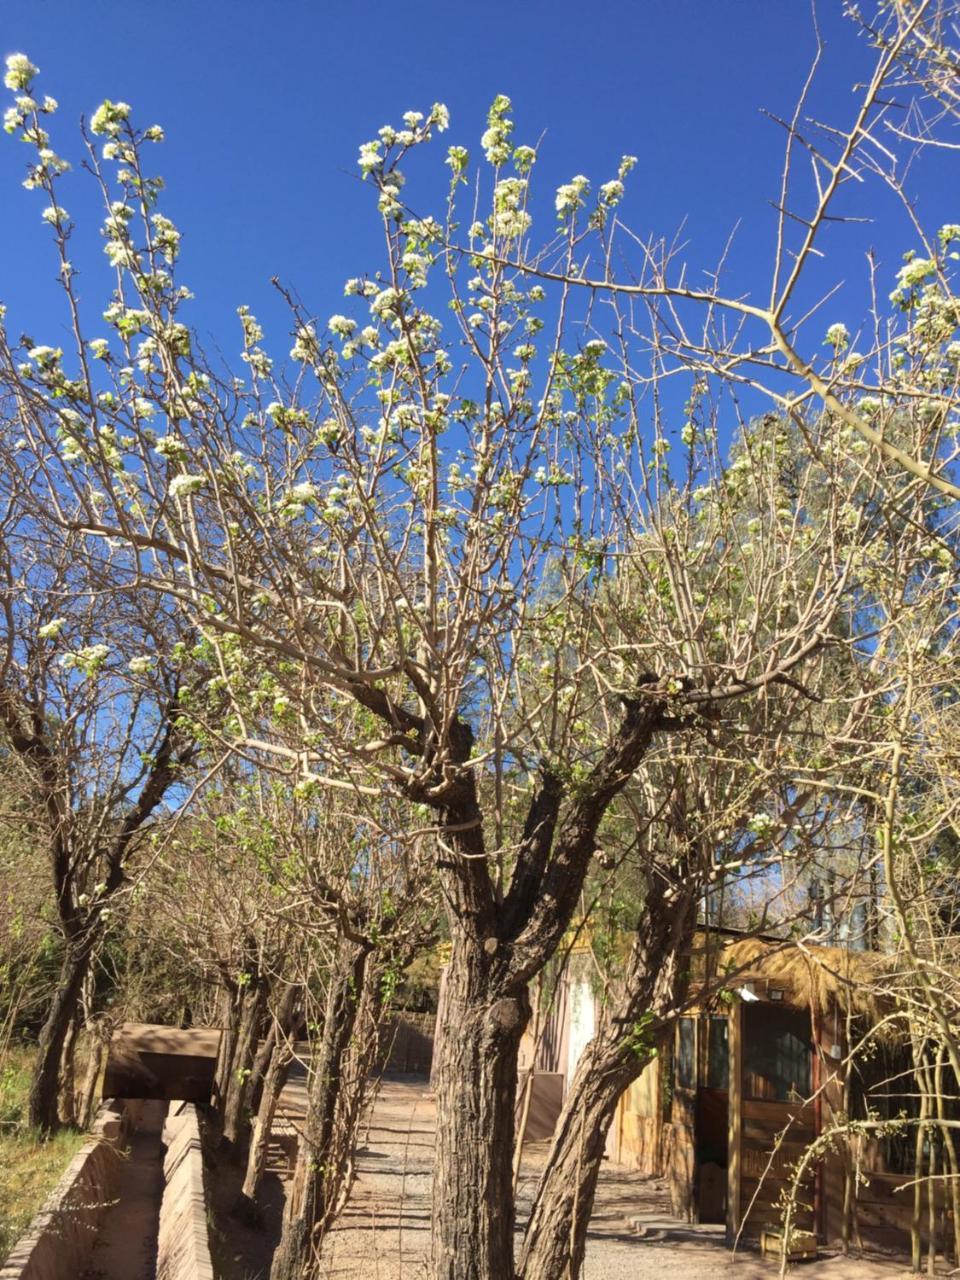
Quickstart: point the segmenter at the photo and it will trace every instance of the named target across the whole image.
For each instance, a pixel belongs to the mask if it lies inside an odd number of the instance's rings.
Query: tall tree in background
[[[63,946],[60,972],[40,1035],[38,1057],[30,1095],[30,1122],[45,1132],[57,1128],[62,1059],[72,1023],[77,1021],[81,991],[133,862],[151,826],[171,802],[195,756],[194,740],[180,725],[180,674],[169,655],[177,632],[159,600],[127,600],[114,594],[109,575],[95,584],[78,571],[70,539],[42,529],[11,502],[0,532],[0,646],[0,729],[42,816],[42,840]]]

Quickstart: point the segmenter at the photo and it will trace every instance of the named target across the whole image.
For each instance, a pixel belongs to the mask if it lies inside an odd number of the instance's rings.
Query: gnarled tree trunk
[[[222,1137],[232,1150],[240,1147],[247,1133],[250,1119],[247,1103],[251,1076],[262,1022],[267,990],[266,985],[255,972],[242,991],[239,1025],[229,1074],[225,1084]]]
[[[88,1026],[89,1040],[89,1056],[84,1081],[81,1092],[81,1105],[78,1119],[82,1128],[89,1129],[93,1121],[96,1107],[96,1088],[106,1055],[108,1029],[97,1020],[93,1020]]]
[[[519,1044],[530,1015],[528,985],[552,958],[577,908],[601,820],[642,759],[663,718],[657,699],[624,698],[624,714],[618,729],[581,784],[568,798],[564,782],[545,767],[530,802],[509,888],[504,895],[490,877],[475,775],[468,770],[444,783],[441,811],[450,856],[439,863],[447,903],[453,954],[446,978],[437,1075],[438,1133],[434,1169],[431,1255],[433,1280],[513,1280],[514,1203],[512,1173]],[[472,747],[472,732],[459,720],[452,740],[456,758],[466,762]]]
[[[267,1075],[274,1057],[275,1049],[293,1034],[298,1002],[301,995],[301,986],[291,983],[286,986],[279,1005],[275,1010],[266,1034],[262,1039],[257,1049],[249,1081],[248,1104],[251,1114],[256,1115],[260,1106],[261,1097]]]
[[[692,876],[676,898],[648,903],[639,924],[626,970],[622,995],[605,1010],[600,1026],[580,1058],[557,1125],[549,1159],[539,1184],[525,1234],[517,1272],[518,1280],[577,1280],[582,1270],[588,1229],[609,1128],[621,1095],[649,1063],[672,1030],[686,971],[683,960],[693,933]]]
[[[66,1127],[75,1127],[77,1122],[76,1075],[75,1065],[77,1040],[79,1032],[80,1011],[79,1005],[69,1024],[62,1050],[60,1068],[60,1090],[59,1113],[61,1123]]]
[[[236,1211],[250,1218],[256,1217],[256,1201],[264,1171],[274,1117],[293,1057],[292,1047],[283,1039],[276,1039],[268,1068],[262,1083],[257,1112],[252,1127],[245,1177]]]
[[[513,989],[499,987],[491,971],[493,960],[483,949],[457,939],[446,975],[436,1077],[437,1137],[432,1235],[432,1276],[437,1280],[513,1280],[514,1208],[512,1185],[514,1118],[519,1044],[531,1012],[525,983]]]
[[[341,936],[330,976],[320,1042],[313,1048],[308,1107],[284,1229],[271,1269],[271,1280],[299,1280],[318,1275],[320,1246],[338,1203],[343,1171],[338,1162],[330,1160],[335,1144],[345,1066],[366,976],[369,945]]]
[[[639,1057],[629,1046],[621,1046],[618,1052],[594,1039],[581,1055],[568,1097],[557,1125],[550,1156],[525,1233],[517,1274],[523,1280],[574,1280],[581,1275],[587,1234],[609,1127],[622,1094],[652,1058],[652,1052]]]
[[[29,1123],[44,1133],[54,1132],[59,1126],[60,1071],[64,1048],[71,1024],[77,1013],[82,988],[89,964],[92,948],[89,940],[84,937],[68,943],[58,979],[57,986],[47,1017],[39,1036],[38,1050],[28,1102]]]
[[[213,1100],[222,1126],[228,1084],[232,1066],[236,1039],[239,1010],[238,992],[234,984],[223,979],[219,999],[218,1019],[221,1031],[213,1084]]]

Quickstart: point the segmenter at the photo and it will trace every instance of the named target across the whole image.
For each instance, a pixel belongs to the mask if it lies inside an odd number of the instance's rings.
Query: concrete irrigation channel
[[[90,1137],[71,1162],[59,1183],[0,1270],[2,1280],[214,1280],[208,1240],[199,1121],[195,1104],[177,1101],[109,1099],[102,1104]]]

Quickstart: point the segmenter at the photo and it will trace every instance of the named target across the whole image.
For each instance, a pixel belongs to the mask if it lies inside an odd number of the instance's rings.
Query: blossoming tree
[[[195,740],[180,722],[181,668],[169,661],[170,640],[182,630],[157,598],[132,603],[115,595],[108,575],[96,586],[77,569],[72,539],[38,526],[9,493],[0,540],[0,645],[0,733],[22,772],[38,812],[62,948],[61,970],[42,1027],[29,1102],[30,1123],[46,1133],[58,1127],[61,1085],[72,1078],[72,1058],[81,994],[136,862],[159,818],[186,798],[189,769],[195,758]]]
[[[802,242],[765,308],[673,280],[673,254],[643,247],[637,283],[618,281],[609,267],[624,233],[616,213],[636,160],[628,155],[594,197],[583,175],[557,190],[546,247],[533,247],[535,147],[515,143],[509,100],[495,98],[481,143],[484,161],[469,222],[459,209],[472,168],[464,146],[448,148],[449,196],[439,216],[418,211],[405,177],[449,119],[444,106],[407,114],[360,149],[360,167],[376,202],[385,247],[375,269],[347,280],[342,311],[319,320],[289,291],[292,374],[285,376],[250,309],[239,308],[242,378],[207,362],[183,315],[190,294],[175,276],[181,233],[159,209],[161,185],[148,160],[163,131],[138,127],[127,104],[105,102],[91,118],[87,157],[107,203],[103,232],[117,287],[101,318],[110,337],[88,335],[67,252],[74,227],[61,203],[64,163],[50,148],[44,120],[54,108],[33,96],[34,66],[18,57],[7,74],[17,97],[6,126],[34,148],[27,184],[43,191],[74,331],[74,351],[0,342],[0,376],[16,402],[16,432],[5,449],[14,474],[41,476],[44,507],[93,554],[106,542],[118,580],[177,603],[208,646],[230,714],[218,734],[235,752],[288,771],[299,787],[375,800],[386,790],[410,805],[432,847],[451,940],[437,1074],[438,1117],[431,1267],[436,1280],[502,1279],[515,1273],[512,1168],[518,1047],[530,1015],[529,986],[559,948],[620,797],[656,748],[683,753],[729,715],[729,750],[757,753],[751,732],[736,733],[739,703],[762,735],[766,699],[816,691],[828,650],[858,638],[838,621],[867,574],[888,571],[890,544],[873,545],[875,507],[906,482],[952,494],[952,482],[939,472],[944,404],[911,415],[908,447],[892,443],[855,398],[867,389],[839,329],[830,331],[826,355],[804,358],[787,308],[816,239]],[[765,392],[806,441],[818,490],[782,484],[774,432],[724,465],[718,422],[744,423],[739,396]],[[309,1222],[278,1251],[273,1280],[317,1267]],[[860,123],[821,185],[818,227],[864,133]],[[899,281],[906,302],[946,288],[941,256],[924,276]],[[868,114],[894,61],[882,58],[867,97]],[[680,422],[681,460],[670,459],[670,420]],[[744,323],[766,327],[763,345],[743,339]],[[559,1276],[554,1253],[527,1273]],[[596,278],[586,270],[589,253],[606,265]],[[824,412],[807,412],[813,391]]]

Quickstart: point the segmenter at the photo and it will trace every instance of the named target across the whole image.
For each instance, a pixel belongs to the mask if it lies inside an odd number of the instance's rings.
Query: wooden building
[[[895,1118],[909,1113],[916,1094],[903,1020],[885,1020],[875,992],[882,988],[883,956],[834,948],[790,945],[775,939],[700,939],[693,961],[702,997],[677,1024],[671,1048],[652,1062],[621,1099],[608,1142],[608,1154],[622,1163],[668,1180],[674,1211],[692,1221],[725,1223],[729,1240],[757,1238],[764,1230],[779,1230],[797,1168],[807,1165],[792,1212],[792,1229],[812,1233],[822,1242],[855,1241],[902,1250],[908,1242],[915,1207],[912,1157],[915,1129],[872,1136],[872,1132],[837,1132],[841,1116]],[[921,1213],[924,1235],[931,1220],[943,1223],[942,1206],[926,1204],[927,1183]],[[848,1049],[866,1034],[874,1039],[871,1052],[849,1064]]]

